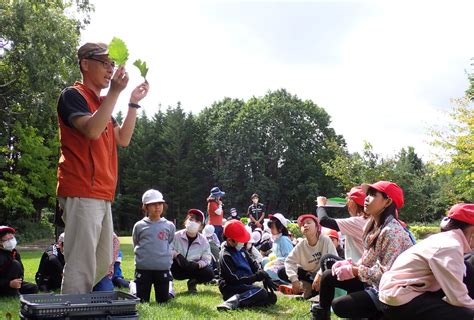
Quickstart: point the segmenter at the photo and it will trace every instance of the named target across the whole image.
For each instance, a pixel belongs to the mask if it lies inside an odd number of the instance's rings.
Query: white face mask
[[[238,214],[236,212],[232,212],[231,215],[232,216],[234,217]]]
[[[185,225],[187,232],[194,234],[198,233],[199,229],[200,223],[196,223],[198,222],[188,220]]]
[[[254,198],[253,200],[252,198],[252,201],[255,205],[258,204],[259,199],[258,198]]]
[[[244,244],[245,243],[237,243],[236,247],[235,247],[237,251],[239,251],[243,248]]]
[[[276,235],[272,235],[272,240],[275,241],[277,240],[281,237],[282,233],[280,233]]]
[[[12,251],[16,247],[17,243],[17,241],[15,237],[14,237],[11,239],[7,240],[3,242],[3,248],[8,251]]]

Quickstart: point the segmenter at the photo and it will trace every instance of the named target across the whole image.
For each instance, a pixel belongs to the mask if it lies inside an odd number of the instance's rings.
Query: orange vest
[[[97,140],[91,140],[82,135],[76,128],[66,126],[58,115],[60,134],[60,156],[57,175],[58,182],[57,187],[57,195],[60,197],[77,197],[92,198],[113,201],[117,182],[117,150],[112,120],[109,121],[105,129]],[[98,98],[94,92],[81,83],[76,82],[73,87],[83,96],[87,103],[91,112],[94,113],[100,106],[105,97]]]

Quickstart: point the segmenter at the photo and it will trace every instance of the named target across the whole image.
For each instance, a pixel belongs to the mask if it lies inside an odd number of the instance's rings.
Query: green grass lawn
[[[240,319],[309,319],[309,314],[310,302],[291,299],[279,294],[277,304],[271,307],[239,310],[224,313],[216,311],[216,306],[222,302],[222,298],[217,287],[209,285],[198,285],[198,295],[187,295],[186,281],[175,281],[174,286],[176,297],[168,303],[164,305],[159,305],[154,302],[147,304],[140,304],[138,307],[140,319]],[[132,279],[134,272],[134,263],[133,250],[131,242],[131,237],[120,237],[121,247],[123,254],[122,268],[125,279]],[[42,251],[22,251],[20,252],[25,269],[25,281],[34,282],[34,276],[37,270]],[[6,319],[8,313],[12,315],[12,319],[19,319],[18,315],[19,309],[19,302],[18,298],[0,298],[0,319]],[[154,301],[154,294],[152,290],[152,301]],[[338,319],[334,315],[332,319]]]

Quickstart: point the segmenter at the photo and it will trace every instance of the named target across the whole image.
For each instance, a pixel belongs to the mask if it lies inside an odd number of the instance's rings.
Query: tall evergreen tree
[[[70,2],[56,1],[1,1],[0,6],[0,42],[3,50],[0,59],[0,112],[1,116],[0,135],[1,170],[0,175],[0,219],[6,223],[26,217],[38,222],[43,207],[54,207],[58,150],[56,100],[61,90],[79,78],[76,56],[80,28],[83,23],[87,23],[87,15],[91,8],[88,1],[76,1],[74,5]],[[75,11],[79,17],[71,15]],[[64,14],[67,9],[70,14]]]

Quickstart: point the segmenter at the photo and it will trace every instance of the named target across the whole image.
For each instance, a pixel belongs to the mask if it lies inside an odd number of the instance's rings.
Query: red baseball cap
[[[448,215],[449,218],[465,222],[469,224],[474,225],[474,204],[462,203],[458,203],[460,204],[456,204],[449,210]]]
[[[395,183],[387,181],[379,181],[373,184],[364,184],[361,186],[363,191],[366,193],[369,188],[372,188],[378,191],[385,193],[395,204],[398,209],[402,208],[404,204],[404,199],[403,190]]]
[[[353,187],[347,194],[348,198],[356,202],[358,205],[363,206],[365,206],[364,205],[366,194],[360,185],[355,187]]]
[[[0,226],[0,237],[2,237],[8,233],[10,233],[15,234],[16,232],[14,228],[7,226],[4,225]]]
[[[339,240],[339,235],[337,231],[329,228],[325,228],[324,233],[326,235],[331,238],[335,238]]]
[[[205,216],[203,212],[201,210],[197,209],[189,209],[187,213],[188,217],[190,215],[194,215],[202,222],[204,222],[205,218]]]
[[[224,227],[223,232],[226,237],[236,241],[240,243],[247,243],[250,239],[251,237],[249,233],[245,228],[245,226],[241,221],[234,219],[229,221],[224,225]]]
[[[297,218],[297,222],[300,227],[303,225],[303,221],[308,218],[313,219],[315,221],[316,225],[319,225],[319,219],[315,216],[312,214],[303,214]]]

